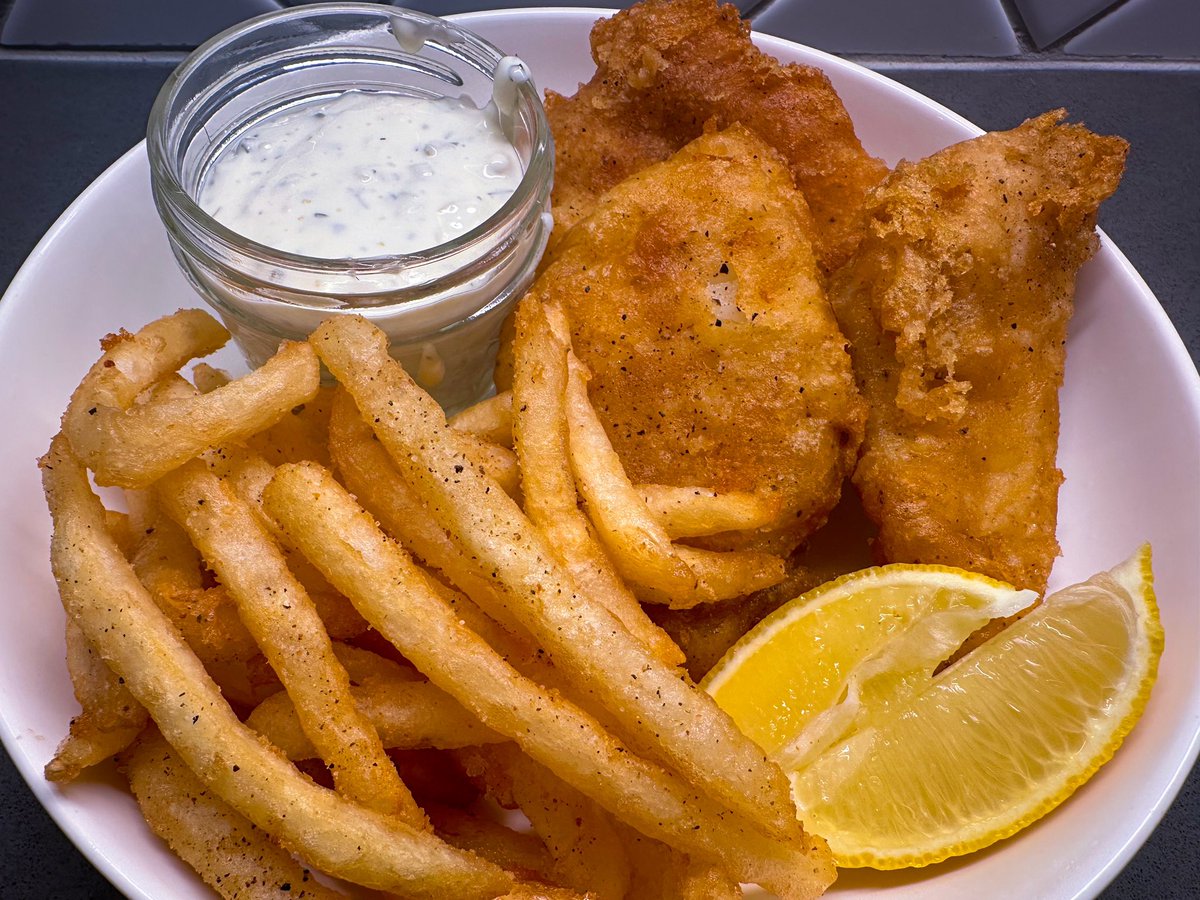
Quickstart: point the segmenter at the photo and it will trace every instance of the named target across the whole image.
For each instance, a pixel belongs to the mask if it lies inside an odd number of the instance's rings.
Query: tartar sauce
[[[326,259],[361,258],[414,252],[438,246],[485,222],[513,194],[523,175],[520,159],[504,133],[494,103],[478,109],[468,98],[429,99],[389,93],[351,90],[340,95],[288,108],[261,119],[228,146],[209,167],[199,191],[198,204],[223,225],[249,239],[285,252]]]

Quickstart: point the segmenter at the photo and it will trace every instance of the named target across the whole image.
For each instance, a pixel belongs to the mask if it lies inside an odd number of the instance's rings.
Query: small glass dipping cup
[[[302,256],[256,243],[221,224],[196,203],[206,174],[222,151],[254,124],[284,108],[338,96],[348,90],[388,92],[420,97],[467,96],[479,107],[492,100],[496,68],[505,55],[488,42],[450,22],[412,11],[360,2],[297,7],[253,19],[220,34],[197,49],[168,77],[149,118],[147,140],[154,199],[179,265],[199,294],[219,313],[252,367],[273,355],[281,339],[302,340],[329,314],[361,313],[388,334],[392,354],[450,412],[483,398],[490,390],[500,328],[509,308],[530,284],[550,231],[549,200],[553,174],[553,142],[538,93],[531,79],[501,85],[510,102],[501,104],[501,125],[525,169],[517,189],[493,216],[458,238],[421,252],[337,260]]]

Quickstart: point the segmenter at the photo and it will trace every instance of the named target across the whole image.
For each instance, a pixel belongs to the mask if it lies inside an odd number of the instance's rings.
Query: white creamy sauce
[[[349,91],[341,95],[290,108],[260,120],[235,141],[210,166],[199,193],[199,206],[228,228],[252,240],[286,252],[326,259],[359,258],[408,253],[432,248],[464,234],[494,214],[514,192],[523,175],[520,159],[504,132],[494,103],[478,109],[466,98],[427,99],[379,92]]]

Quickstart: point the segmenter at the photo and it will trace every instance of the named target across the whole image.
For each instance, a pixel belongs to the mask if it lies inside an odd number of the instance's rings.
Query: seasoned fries
[[[168,742],[205,785],[253,823],[297,851],[314,866],[333,875],[371,887],[429,897],[493,897],[507,889],[511,879],[499,868],[455,849],[397,819],[361,807],[313,784],[238,720],[199,661],[155,605],[106,530],[104,509],[88,484],[86,471],[59,436],[41,462],[45,488],[55,526],[50,557],[68,615],[151,715]]]
[[[629,479],[588,397],[586,370],[573,354],[567,356],[566,405],[572,468],[580,493],[586,502],[590,517],[622,575],[636,583],[670,596],[690,596],[697,590],[697,577],[676,551],[665,529],[647,507]]]
[[[778,506],[761,495],[747,492],[730,492],[722,493],[705,488],[643,484],[638,487],[645,504],[658,519],[672,539],[707,536],[727,531],[750,530],[768,526],[778,515]]]
[[[72,666],[84,711],[48,772],[63,780],[133,744],[121,757],[149,819],[189,863],[227,897],[237,885],[215,883],[213,849],[245,840],[234,881],[276,884],[284,846],[304,865],[361,886],[417,897],[624,896],[634,888],[629,834],[673,855],[672,873],[713,872],[714,884],[756,881],[786,899],[817,896],[835,875],[823,842],[802,832],[783,775],[681,671],[681,650],[647,616],[598,535],[601,497],[576,456],[589,439],[571,425],[571,375],[561,319],[532,303],[522,309],[512,395],[470,410],[453,425],[389,356],[381,333],[358,317],[330,319],[310,343],[340,383],[335,389],[302,388],[309,400],[278,415],[260,374],[231,381],[200,366],[194,388],[171,369],[218,342],[221,332],[193,313],[178,313],[112,343],[72,400],[74,438],[58,436],[42,464],[55,530],[52,558],[73,631]],[[777,578],[775,557],[674,544],[664,520],[691,532],[753,521],[760,501],[735,495],[661,499],[654,512],[621,468],[601,430],[603,470],[685,575],[669,602],[690,602]],[[236,421],[257,423],[249,434],[218,427],[219,441],[168,426],[162,447],[111,452],[112,421],[133,422],[147,408],[164,417],[193,415],[199,402],[239,398]],[[511,832],[469,808],[472,784],[445,776],[457,764],[474,773],[494,800],[523,809],[540,840]],[[130,516],[110,515],[91,491],[79,451],[129,489]],[[178,806],[194,804],[210,841],[180,839]],[[79,404],[104,402],[105,416],[77,415]]]
[[[75,392],[64,418],[63,429],[75,453],[94,471],[97,483],[142,488],[205,450],[225,442],[247,438],[278,421],[293,408],[314,398],[319,385],[319,367],[310,347],[302,343],[285,343],[276,355],[254,373],[202,395],[152,397],[137,405],[139,394],[195,356],[207,355],[224,343],[227,333],[209,317],[210,326],[198,319],[195,311],[183,311],[156,322],[135,336],[124,333],[108,338],[105,352]]]
[[[553,333],[541,304],[533,297],[519,305],[516,320],[514,384],[509,402],[517,404],[513,424],[513,437],[522,475],[525,513],[544,533],[557,555],[584,593],[589,594],[616,616],[626,628],[668,665],[682,664],[683,656],[676,644],[646,616],[632,592],[623,584],[585,516],[577,506],[576,482],[571,470],[567,414],[568,350]]]
[[[80,629],[71,621],[66,626],[67,665],[81,713],[71,720],[69,734],[57,749],[54,758],[45,766],[45,778],[57,782],[70,782],[84,770],[122,751],[134,741],[146,726],[149,717],[117,675],[113,673],[93,649]]]
[[[482,724],[444,691],[426,682],[384,677],[351,689],[354,704],[377,731],[384,747],[391,749],[410,749],[427,748],[450,749],[500,742],[504,738]],[[247,719],[247,723],[293,760],[313,759],[320,756],[301,726],[296,706],[286,692],[279,692],[265,699]]]
[[[471,433],[485,440],[511,449],[513,444],[513,420],[512,407],[513,399],[511,391],[503,391],[459,412],[448,420],[450,427],[462,431]]]
[[[468,773],[482,779],[490,794],[502,794],[527,816],[534,832],[542,838],[553,860],[552,873],[556,881],[602,900],[622,900],[629,891],[632,873],[623,843],[615,825],[603,809],[524,754],[513,744],[501,744],[460,753]]]
[[[149,733],[129,755],[126,761],[130,785],[149,826],[214,889],[249,897],[274,897],[285,891],[288,896],[308,900],[336,900],[345,896],[313,879],[309,871],[255,826],[202,784],[160,735]]]
[[[504,609],[544,645],[553,664],[583,692],[590,692],[629,732],[703,789],[779,837],[798,835],[799,830],[786,779],[707,697],[650,654],[606,608],[581,595],[538,531],[504,492],[457,450],[441,409],[388,355],[384,335],[360,317],[337,317],[326,321],[310,338],[324,363],[350,392],[399,470],[426,496],[433,519],[458,537],[480,576],[491,578],[505,605]]]
[[[266,493],[267,507],[288,533],[357,605],[365,617],[431,680],[492,729],[519,743],[527,753],[613,813],[622,816],[638,829],[716,860],[745,879],[760,882],[786,897],[811,896],[821,879],[832,875],[832,869],[814,869],[804,853],[812,839],[784,843],[773,840],[719,807],[666,770],[636,756],[580,709],[516,672],[439,597],[429,578],[379,528],[327,471],[310,464],[282,466]]]
[[[293,700],[303,729],[331,770],[337,790],[374,810],[397,814],[414,826],[424,827],[424,817],[387,758],[377,732],[353,702],[348,677],[333,652],[330,638],[309,595],[288,568],[282,553],[250,509],[227,484],[211,474],[202,462],[194,460],[162,480],[158,491],[169,513],[188,533],[237,602],[240,615]]]

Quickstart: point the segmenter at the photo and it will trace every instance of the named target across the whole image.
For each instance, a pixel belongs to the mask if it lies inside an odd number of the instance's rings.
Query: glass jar
[[[388,333],[393,356],[451,412],[489,393],[502,319],[530,282],[550,232],[549,200],[553,173],[553,143],[533,79],[504,80],[500,122],[525,171],[515,192],[493,216],[456,239],[421,252],[342,260],[308,257],[261,245],[222,225],[196,203],[207,171],[224,149],[251,126],[285,107],[332,98],[348,90],[389,92],[419,97],[468,96],[479,107],[492,100],[497,68],[506,57],[490,43],[450,22],[413,11],[358,2],[299,7],[248,20],[203,44],[176,69],[162,88],[149,119],[147,141],[154,199],[179,265],[200,295],[219,313],[252,367],[263,363],[284,339],[304,339],[326,316],[347,312],[361,314]]]

